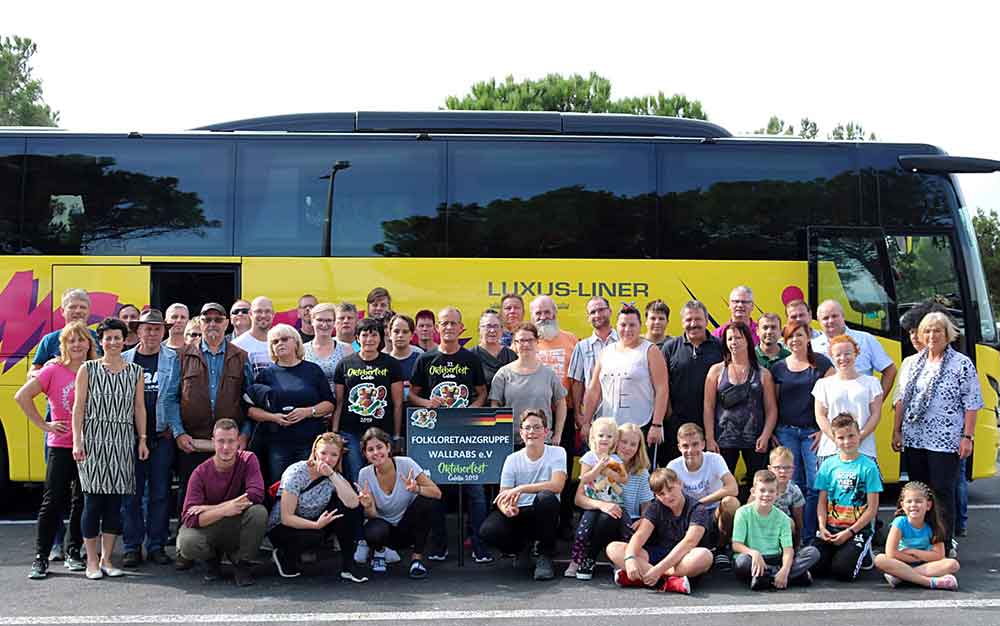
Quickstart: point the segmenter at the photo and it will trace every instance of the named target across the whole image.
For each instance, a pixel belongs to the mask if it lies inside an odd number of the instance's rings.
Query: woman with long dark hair
[[[734,473],[738,460],[742,456],[749,478],[766,466],[770,439],[777,422],[777,408],[773,378],[768,370],[759,366],[754,353],[753,336],[749,326],[740,322],[732,322],[724,328],[722,346],[723,362],[713,365],[706,378],[703,415],[707,450],[723,455],[730,472]]]

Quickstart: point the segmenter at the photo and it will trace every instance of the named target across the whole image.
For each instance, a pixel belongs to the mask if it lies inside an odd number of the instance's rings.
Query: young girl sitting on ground
[[[603,417],[594,421],[591,427],[589,439],[590,450],[580,459],[581,473],[575,501],[584,511],[577,529],[571,555],[571,561],[564,575],[582,580],[591,580],[593,573],[596,552],[615,539],[625,503],[623,485],[629,481],[621,458],[614,453],[618,440],[618,427],[615,418]],[[594,534],[599,525],[601,538],[611,532],[612,536],[599,545]]]
[[[904,581],[931,589],[957,590],[958,584],[955,574],[960,569],[957,559],[945,558],[944,530],[939,518],[933,492],[922,482],[910,481],[901,490],[895,515],[888,534],[885,553],[875,557],[875,565],[884,575],[890,586],[895,587]]]

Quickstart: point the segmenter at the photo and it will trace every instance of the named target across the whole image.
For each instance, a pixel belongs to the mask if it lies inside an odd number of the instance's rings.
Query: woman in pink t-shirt
[[[85,360],[96,358],[96,347],[89,331],[83,321],[74,321],[65,326],[59,335],[60,355],[48,363],[15,394],[15,400],[32,423],[47,434],[48,457],[44,493],[38,516],[36,543],[36,554],[29,577],[33,579],[46,578],[48,571],[48,558],[56,530],[66,510],[70,509],[70,541],[64,565],[71,571],[83,571],[85,565],[80,554],[82,542],[81,517],[83,500],[79,485],[76,461],[72,457],[73,438],[71,425],[76,373]],[[43,392],[47,397],[52,420],[47,422],[34,405],[34,399]]]

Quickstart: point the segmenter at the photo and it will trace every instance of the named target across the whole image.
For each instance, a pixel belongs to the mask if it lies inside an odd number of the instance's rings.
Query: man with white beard
[[[548,296],[541,296],[534,299],[530,304],[531,319],[539,331],[539,340],[537,346],[538,359],[558,375],[567,393],[567,415],[560,442],[552,441],[553,445],[559,445],[566,450],[567,466],[567,476],[571,476],[576,432],[574,410],[571,393],[572,381],[569,377],[569,365],[578,340],[573,334],[560,329],[557,320],[557,310],[554,300]],[[576,487],[573,481],[567,480],[561,496],[560,525],[560,532],[564,533],[571,528],[574,494]]]

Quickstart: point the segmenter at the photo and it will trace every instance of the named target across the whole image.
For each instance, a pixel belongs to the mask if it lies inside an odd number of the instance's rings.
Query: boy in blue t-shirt
[[[871,541],[874,533],[873,522],[877,514],[880,493],[883,489],[878,467],[871,458],[861,454],[859,450],[860,434],[857,422],[851,414],[842,413],[830,422],[839,455],[828,458],[822,465],[817,476],[815,487],[819,494],[817,509],[818,530],[815,544],[822,556],[812,571],[817,575],[831,575],[841,581],[851,581],[856,578],[866,557],[871,558]]]

